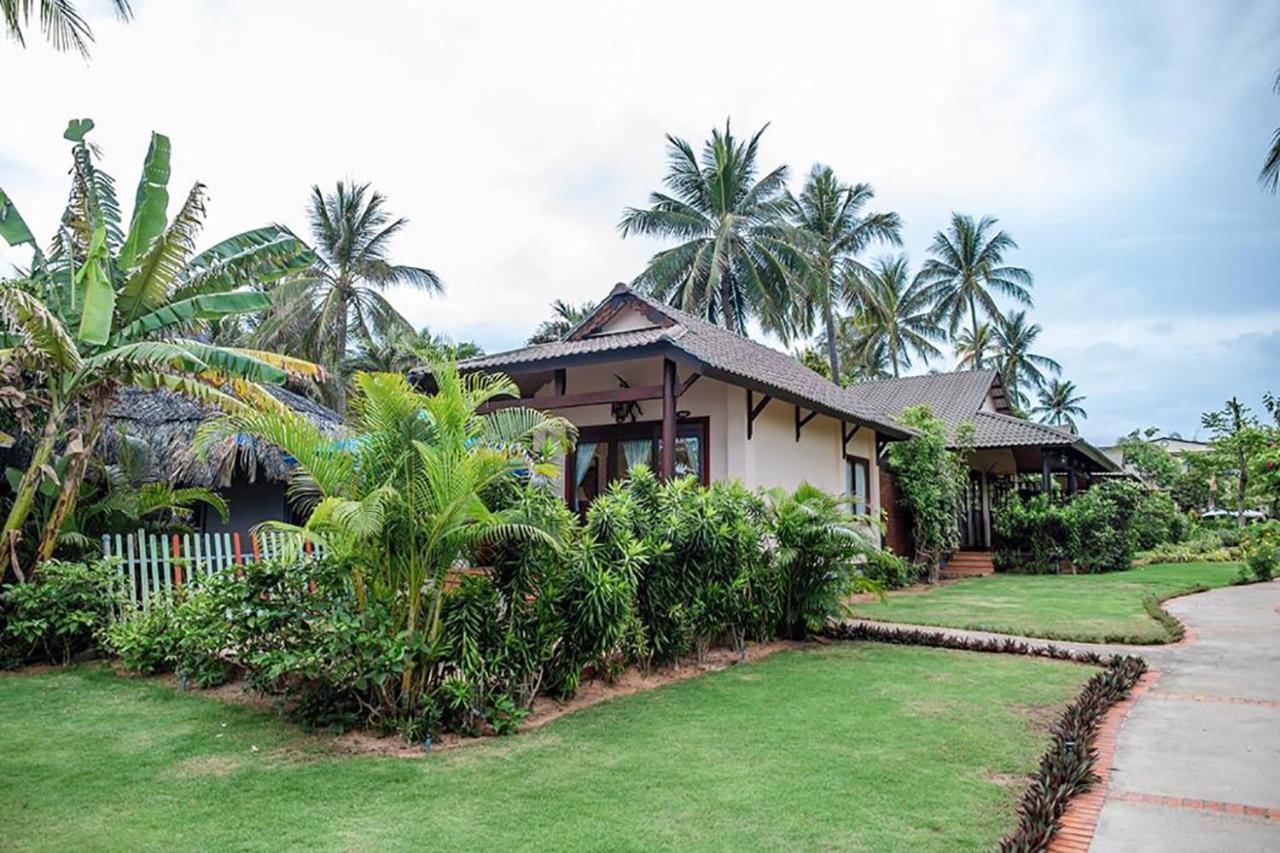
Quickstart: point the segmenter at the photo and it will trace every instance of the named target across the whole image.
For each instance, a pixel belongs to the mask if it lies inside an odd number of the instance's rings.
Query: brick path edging
[[[1119,729],[1139,698],[1151,689],[1160,676],[1159,670],[1149,669],[1135,684],[1128,697],[1108,709],[1099,728],[1095,743],[1097,752],[1093,770],[1099,779],[1089,790],[1072,798],[1060,821],[1058,830],[1051,837],[1048,849],[1051,853],[1087,853],[1093,838],[1104,801],[1107,795]]]

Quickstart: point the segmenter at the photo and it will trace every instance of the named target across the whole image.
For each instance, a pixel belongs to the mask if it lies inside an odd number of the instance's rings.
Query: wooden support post
[[[767,395],[763,396],[758,404],[754,402],[754,396],[752,391],[748,388],[746,397],[747,403],[747,437],[749,441],[753,436],[753,425],[754,421],[760,414],[772,398]]]
[[[805,416],[801,417],[801,406],[794,406],[795,422],[795,438],[796,442],[800,442],[802,428],[809,423],[817,415],[817,411],[811,411]]]
[[[562,397],[566,394],[567,384],[567,374],[564,368],[555,369],[553,380],[553,388],[555,396]]]
[[[1067,494],[1070,496],[1075,494],[1077,490],[1077,476],[1075,466],[1070,466],[1067,471]]]
[[[668,481],[674,477],[674,455],[676,404],[676,363],[669,359],[663,359],[663,403],[661,433],[662,442],[661,451],[661,480]]]
[[[1041,451],[1042,463],[1042,491],[1047,495],[1051,492],[1051,487],[1050,460],[1042,447]]]
[[[851,425],[841,421],[842,449],[847,455],[848,449],[848,443],[854,438],[861,427],[860,423]]]

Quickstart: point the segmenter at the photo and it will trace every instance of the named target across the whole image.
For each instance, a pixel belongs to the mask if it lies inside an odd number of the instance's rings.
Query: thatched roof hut
[[[211,450],[205,459],[199,458],[193,448],[196,431],[206,419],[216,415],[215,411],[190,398],[166,391],[149,391],[127,386],[119,391],[116,402],[109,411],[98,451],[108,463],[116,463],[120,456],[121,433],[144,442],[149,450],[146,466],[146,480],[168,480],[178,485],[223,488],[229,486],[237,471],[251,483],[261,477],[270,482],[285,482],[288,478],[292,463],[278,447],[247,436],[238,436]],[[295,411],[305,416],[323,429],[338,432],[342,422],[341,416],[324,406],[283,388],[266,386],[270,394]]]

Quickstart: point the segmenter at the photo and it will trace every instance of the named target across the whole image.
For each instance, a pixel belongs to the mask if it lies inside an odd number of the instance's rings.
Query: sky
[[[443,297],[393,291],[391,301],[413,322],[496,351],[520,345],[554,300],[601,300],[613,283],[634,278],[661,242],[618,236],[618,217],[661,185],[668,132],[698,143],[728,117],[743,135],[769,122],[760,150],[763,166],[789,165],[795,190],[814,161],[830,164],[844,181],[872,183],[876,209],[897,211],[904,220],[904,249],[917,264],[952,212],[995,215],[1021,246],[1008,259],[1035,274],[1033,320],[1044,328],[1039,351],[1058,360],[1086,398],[1082,433],[1102,445],[1138,426],[1196,435],[1200,414],[1234,395],[1258,408],[1263,391],[1280,389],[1280,199],[1259,190],[1256,175],[1280,118],[1280,97],[1271,90],[1280,61],[1280,2],[849,2],[450,3],[313,0],[134,0],[135,22],[119,24],[102,0],[78,0],[98,36],[91,60],[52,51],[32,37],[26,49],[0,41],[0,182],[42,241],[51,234],[65,200],[69,151],[61,135],[69,117],[93,117],[106,168],[129,200],[153,129],[172,138],[174,197],[200,179],[210,190],[205,244],[272,221],[305,233],[308,190],[345,178],[371,182],[410,223],[394,246],[395,259],[438,271],[448,289]],[[0,247],[2,269],[29,256]]]

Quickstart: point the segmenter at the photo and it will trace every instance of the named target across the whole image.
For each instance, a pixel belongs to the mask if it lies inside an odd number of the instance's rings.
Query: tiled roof
[[[974,446],[980,448],[991,447],[1073,445],[1083,441],[1079,436],[1069,431],[1007,415],[980,410],[968,419],[974,426]]]
[[[909,405],[927,404],[934,415],[944,421],[952,432],[961,421],[972,420],[975,413],[982,409],[997,375],[996,370],[980,370],[931,374],[859,383],[848,387],[845,392],[854,402],[895,416]]]
[[[672,324],[664,327],[590,336],[530,346],[507,352],[473,358],[460,363],[463,369],[502,369],[582,355],[666,345],[683,353],[699,364],[701,371],[712,377],[747,385],[764,393],[838,417],[867,424],[891,436],[906,437],[912,433],[879,410],[853,400],[838,386],[801,364],[793,357],[719,327],[688,313],[651,299],[623,285],[617,285],[608,298],[622,296],[637,300],[670,320]],[[566,337],[571,338],[581,329],[581,325]]]
[[[500,353],[475,357],[460,362],[460,366],[468,370],[501,369],[514,365],[530,363],[569,356],[636,348],[670,340],[672,328],[654,328],[603,335],[572,341],[560,341],[531,345],[523,348]]]

